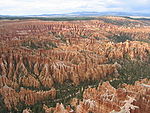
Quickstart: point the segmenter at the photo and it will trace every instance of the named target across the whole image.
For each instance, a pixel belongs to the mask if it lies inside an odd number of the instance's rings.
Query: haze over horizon
[[[125,1],[117,0],[91,0],[93,1],[85,0],[3,0],[5,1],[0,1],[0,15],[30,15],[49,14],[59,14],[75,12],[80,12],[84,11],[93,12],[91,11],[100,12],[110,11],[117,12],[129,12],[136,13],[134,12],[142,13],[146,13],[150,12],[150,4],[149,0],[123,0]]]

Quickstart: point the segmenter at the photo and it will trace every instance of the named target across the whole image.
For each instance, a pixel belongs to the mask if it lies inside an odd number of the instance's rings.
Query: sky
[[[75,12],[80,12],[85,11],[92,12],[90,11],[101,12],[109,11],[118,12],[136,12],[149,13],[150,11],[150,0],[0,0],[0,15],[30,15],[49,14],[61,14]]]

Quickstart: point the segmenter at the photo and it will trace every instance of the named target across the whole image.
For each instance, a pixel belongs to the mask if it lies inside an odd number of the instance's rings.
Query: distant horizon
[[[80,17],[84,16],[83,17],[89,16],[93,17],[91,16],[133,16],[146,17],[150,17],[150,14],[149,13],[135,12],[125,12],[105,11],[101,12],[93,11],[78,11],[78,12],[62,13],[56,13],[56,14],[54,13],[48,14],[49,13],[45,14],[36,14],[28,15],[30,14],[26,15],[0,15],[1,16],[8,17],[6,16],[10,16],[14,17],[12,16],[16,17],[14,16],[19,17],[41,17],[39,16],[44,17]]]
[[[13,15],[18,16],[29,15],[33,15],[52,14],[65,14],[75,12],[119,12],[138,13],[149,13],[150,11],[150,4],[149,0],[123,0],[125,1],[117,0],[91,0],[93,1],[85,0],[2,0],[0,2],[0,15]]]

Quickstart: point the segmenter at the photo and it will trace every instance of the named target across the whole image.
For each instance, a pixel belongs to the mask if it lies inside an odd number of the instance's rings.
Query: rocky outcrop
[[[109,84],[109,82],[105,82],[101,85],[99,85],[97,89],[95,88],[88,88],[84,91],[83,96],[83,101],[78,100],[74,101],[76,100],[74,99],[71,103],[71,105],[75,107],[74,113],[87,113],[91,112],[96,113],[135,113],[148,113],[150,109],[149,104],[149,98],[150,94],[149,83],[150,82],[148,79],[144,79],[144,80],[136,82],[135,85],[129,85],[125,84],[124,83],[123,88],[116,89]],[[57,109],[55,108],[45,108],[45,110],[52,109]],[[145,84],[143,87],[143,83]],[[57,108],[58,106],[59,104],[57,104]],[[64,111],[64,107],[60,107],[63,108]],[[78,103],[77,101],[78,101],[80,102]],[[63,106],[63,105],[59,105],[61,106]],[[140,89],[142,90],[139,90]],[[73,104],[74,103],[76,104]]]
[[[56,91],[53,87],[51,90],[47,91],[34,91],[22,88],[21,88],[19,92],[16,92],[13,88],[9,87],[7,85],[3,86],[0,90],[0,96],[1,94],[4,99],[4,103],[6,107],[10,110],[12,109],[10,108],[14,108],[21,102],[25,103],[27,105],[34,105],[37,101],[41,101],[50,97],[53,98],[55,98],[56,94]]]
[[[24,109],[22,113],[29,113],[33,112],[29,109],[25,109],[25,111]]]

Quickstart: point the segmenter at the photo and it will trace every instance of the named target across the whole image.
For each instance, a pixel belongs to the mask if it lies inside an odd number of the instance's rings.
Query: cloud
[[[7,14],[12,15],[27,15],[36,14],[40,14],[65,13],[83,11],[96,11],[100,12],[107,11],[121,11],[140,12],[149,12],[150,10],[150,5],[149,0],[1,0],[0,3],[0,14],[7,15]]]

